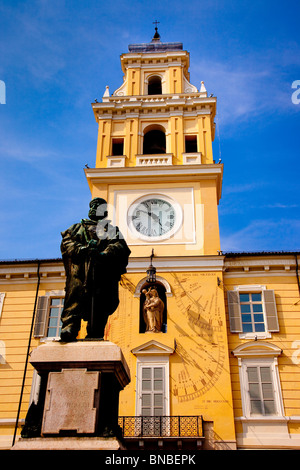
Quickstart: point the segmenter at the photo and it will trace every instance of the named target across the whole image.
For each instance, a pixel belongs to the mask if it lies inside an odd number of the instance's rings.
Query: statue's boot
[[[60,337],[62,342],[70,342],[75,341],[77,336],[78,332],[73,329],[71,325],[69,325],[63,328],[62,328]]]

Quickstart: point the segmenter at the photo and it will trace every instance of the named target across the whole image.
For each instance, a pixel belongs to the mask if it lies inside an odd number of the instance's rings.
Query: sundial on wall
[[[181,360],[181,369],[173,378],[173,394],[177,397],[179,402],[190,401],[202,396],[217,383],[224,368],[226,348],[224,337],[224,320],[221,315],[219,307],[223,293],[214,280],[217,276],[213,273],[195,275],[191,274],[181,278],[174,274],[173,291],[178,308],[184,321],[178,324],[174,318],[175,327],[178,333],[175,340],[176,352]],[[173,321],[170,314],[168,321]]]

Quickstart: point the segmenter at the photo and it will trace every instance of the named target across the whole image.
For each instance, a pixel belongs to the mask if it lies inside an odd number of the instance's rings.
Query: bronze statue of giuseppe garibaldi
[[[61,251],[66,274],[66,280],[64,308],[61,317],[62,322],[61,341],[68,342],[75,340],[81,327],[81,319],[87,321],[87,338],[99,339],[103,338],[108,317],[117,309],[119,302],[118,284],[122,274],[126,272],[130,251],[118,227],[114,227],[107,218],[107,202],[101,198],[95,198],[90,201],[89,219],[84,219],[70,227],[62,233]]]

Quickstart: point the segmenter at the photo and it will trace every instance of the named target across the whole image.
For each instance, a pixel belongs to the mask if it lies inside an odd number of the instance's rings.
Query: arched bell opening
[[[162,84],[161,77],[157,76],[151,76],[148,81],[148,95],[158,95],[162,94]]]
[[[166,140],[165,131],[160,128],[154,128],[156,129],[152,129],[145,133],[144,137],[143,146],[143,154],[165,154],[166,152]]]

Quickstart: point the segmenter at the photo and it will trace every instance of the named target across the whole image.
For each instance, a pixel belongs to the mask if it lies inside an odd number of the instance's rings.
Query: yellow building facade
[[[131,383],[120,393],[119,422],[127,449],[188,449],[297,448],[300,444],[300,373],[298,355],[300,342],[298,253],[223,254],[220,246],[218,206],[221,197],[223,165],[214,161],[212,150],[216,98],[208,97],[203,81],[198,89],[189,81],[189,54],[180,43],[162,43],[157,32],[150,43],[130,45],[127,53],[121,55],[123,84],[111,94],[107,86],[101,102],[91,104],[98,127],[98,137],[95,168],[85,170],[92,197],[103,197],[108,201],[109,217],[120,229],[131,250],[127,272],[121,279],[119,308],[109,317],[104,338],[121,347],[131,373]],[[62,260],[0,263],[1,318],[0,325],[0,447],[9,448],[18,437],[30,402],[36,398],[39,381],[28,360],[30,351],[41,343],[59,339],[60,316],[63,306],[65,275]],[[164,304],[161,329],[147,332],[143,310],[146,290],[151,286],[147,274],[150,262],[156,269],[155,285]],[[78,338],[85,337],[84,321]]]

